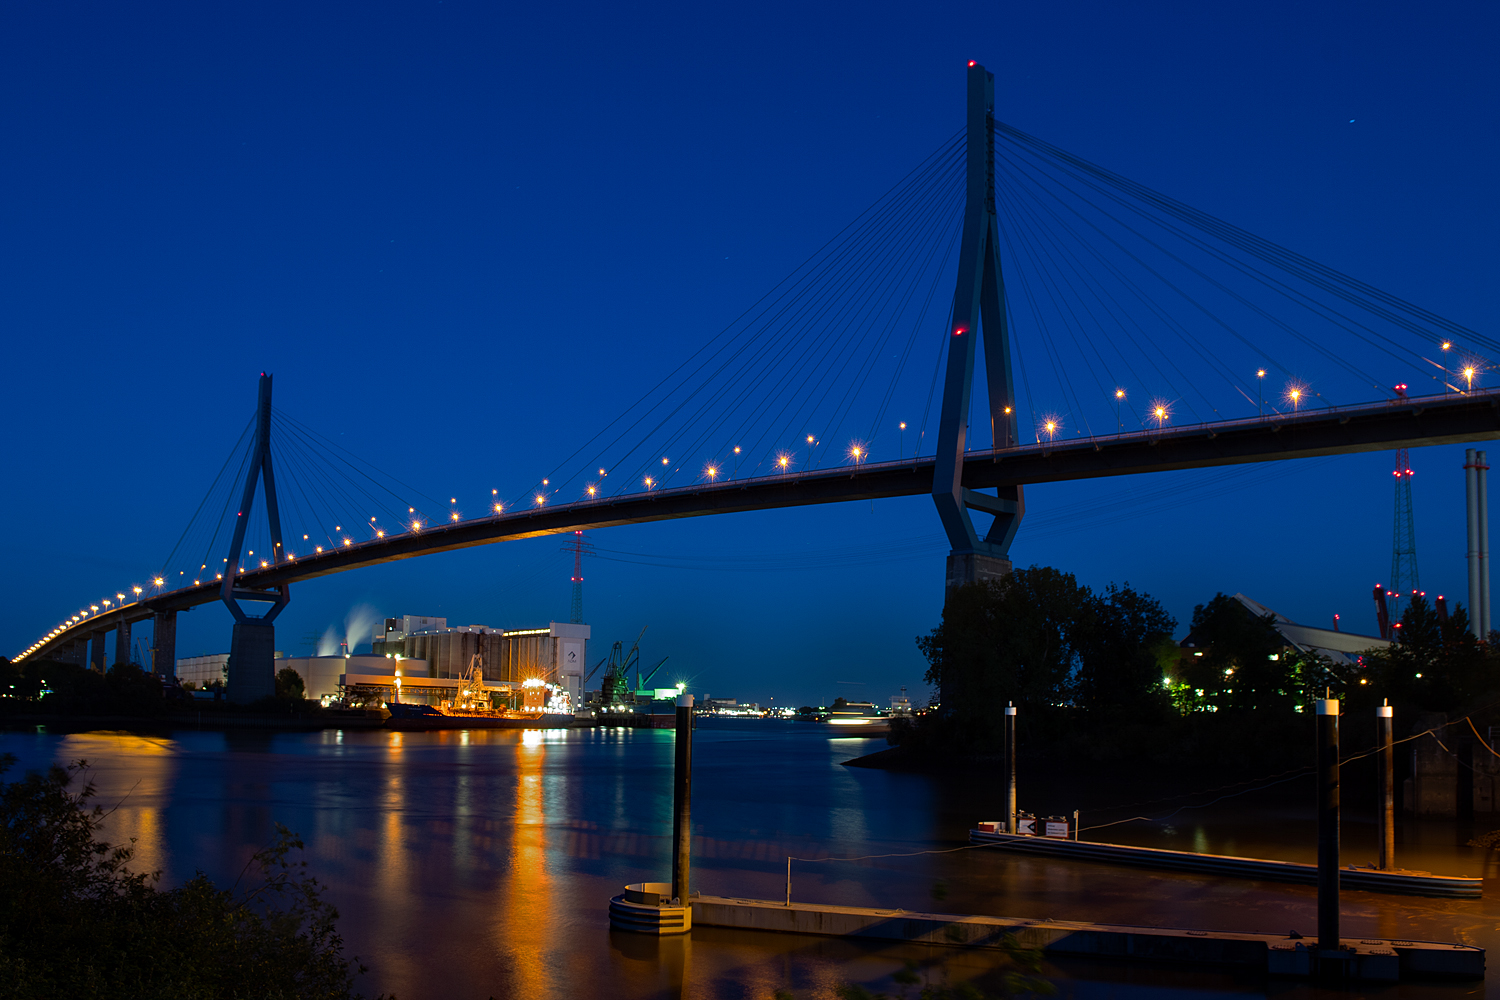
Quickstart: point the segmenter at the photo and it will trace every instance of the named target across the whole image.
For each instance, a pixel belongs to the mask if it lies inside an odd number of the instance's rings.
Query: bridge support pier
[[[964,553],[952,552],[947,559],[946,585],[945,594],[965,584],[1003,579],[1012,572],[1012,563],[1009,559],[978,553]]]
[[[114,664],[129,663],[131,655],[131,622],[122,619],[117,627],[116,633]]]
[[[151,663],[144,665],[149,671],[164,676],[175,676],[175,642],[177,610],[156,612],[153,617],[153,636],[151,652]]]
[[[91,669],[102,674],[107,671],[106,648],[105,644],[106,632],[96,631],[91,634],[89,641],[91,648],[90,665]]]
[[[274,662],[275,630],[273,624],[258,619],[236,623],[233,627],[226,693],[228,700],[234,703],[245,704],[275,695],[275,675]]]

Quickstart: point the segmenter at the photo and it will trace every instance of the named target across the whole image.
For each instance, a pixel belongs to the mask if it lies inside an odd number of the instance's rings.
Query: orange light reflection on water
[[[525,730],[516,748],[516,792],[509,869],[495,933],[495,945],[513,959],[513,996],[543,996],[550,993],[554,979],[548,958],[554,946],[548,934],[553,920],[553,886],[547,859],[545,764],[547,748],[542,730]]]
[[[68,765],[83,759],[91,765],[69,788],[76,794],[89,782],[96,784],[96,794],[91,803],[105,808],[104,839],[117,844],[133,843],[133,855],[128,867],[135,872],[166,871],[169,885],[173,874],[169,872],[171,857],[164,826],[164,808],[170,804],[172,787],[177,775],[176,743],[172,740],[122,733],[94,732],[66,735],[61,741],[55,759]]]

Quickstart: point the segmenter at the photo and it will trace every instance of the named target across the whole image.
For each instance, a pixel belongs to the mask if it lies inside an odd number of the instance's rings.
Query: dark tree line
[[[1422,596],[1410,601],[1393,647],[1368,651],[1350,663],[1295,649],[1278,631],[1272,616],[1257,616],[1239,600],[1221,593],[1195,609],[1183,644],[1172,639],[1177,623],[1154,598],[1123,583],[1095,591],[1052,567],[1030,567],[999,580],[964,586],[950,593],[940,625],[916,642],[930,665],[925,678],[936,690],[939,706],[910,725],[898,726],[892,740],[917,749],[986,753],[998,750],[1005,705],[1015,703],[1029,733],[1054,753],[1106,757],[1123,747],[1161,746],[1160,760],[1244,756],[1252,745],[1261,759],[1281,740],[1301,746],[1312,701],[1331,694],[1359,713],[1389,698],[1399,722],[1425,712],[1487,714],[1500,688],[1500,654],[1469,634],[1469,619],[1461,606],[1443,620]]]

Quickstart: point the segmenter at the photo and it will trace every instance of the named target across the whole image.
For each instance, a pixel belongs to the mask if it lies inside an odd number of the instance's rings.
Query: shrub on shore
[[[354,978],[365,969],[345,954],[335,909],[322,898],[322,887],[292,855],[303,846],[299,838],[278,824],[278,842],[255,855],[234,889],[220,889],[200,872],[177,889],[160,889],[158,875],[130,871],[131,846],[111,844],[99,836],[106,815],[93,799],[93,783],[72,790],[87,765],[82,761],[0,784],[0,1000],[76,997],[280,1000],[284,998],[354,999]],[[0,776],[15,765],[13,755],[0,755]]]

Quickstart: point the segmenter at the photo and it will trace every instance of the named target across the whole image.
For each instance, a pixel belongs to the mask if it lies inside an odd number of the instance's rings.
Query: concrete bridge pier
[[[106,657],[106,632],[101,630],[91,633],[89,641],[91,646],[90,668],[101,674],[106,672],[108,665]]]
[[[165,676],[175,676],[175,642],[177,611],[157,611],[153,617],[152,663],[144,665],[148,671]]]
[[[226,693],[228,700],[234,703],[244,704],[275,696],[275,671],[274,662],[275,632],[273,624],[259,619],[236,623],[233,627]]]
[[[965,584],[1002,579],[1012,573],[1012,562],[1008,559],[972,552],[967,553],[951,552],[947,559],[945,594]]]
[[[115,650],[114,663],[129,663],[131,654],[131,623],[122,618],[116,630]]]

